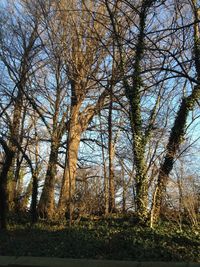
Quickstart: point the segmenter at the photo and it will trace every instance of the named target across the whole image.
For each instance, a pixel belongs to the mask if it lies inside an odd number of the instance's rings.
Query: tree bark
[[[145,152],[144,136],[142,129],[141,109],[140,102],[140,90],[142,86],[142,81],[140,76],[141,62],[144,53],[145,43],[145,31],[147,11],[149,6],[146,6],[144,0],[140,15],[140,21],[138,39],[136,44],[135,53],[135,62],[133,67],[134,71],[132,77],[132,88],[125,81],[125,92],[130,104],[130,117],[131,125],[133,140],[133,148],[134,160],[136,171],[135,181],[136,191],[136,210],[139,221],[146,221],[147,217],[148,192],[148,183],[146,175]]]
[[[7,218],[8,202],[8,198],[7,183],[7,179],[8,173],[12,164],[14,156],[14,153],[11,151],[7,151],[6,154],[4,163],[1,171],[0,178],[0,229],[6,229],[7,227]]]
[[[61,215],[65,214],[67,210],[73,201],[74,197],[76,181],[76,174],[77,168],[78,152],[82,133],[87,129],[89,123],[92,119],[95,114],[99,113],[99,111],[102,107],[104,103],[105,99],[108,94],[107,90],[104,90],[100,96],[99,96],[98,100],[95,105],[87,106],[84,110],[80,112],[80,108],[82,103],[81,101],[77,103],[76,101],[72,100],[71,113],[71,117],[68,126],[68,137],[67,144],[66,159],[62,185],[60,195],[58,206],[58,211]]]
[[[69,126],[67,142],[66,160],[62,186],[58,205],[58,209],[60,214],[65,214],[65,213],[71,204],[72,204],[75,191],[76,174],[77,166],[78,153],[80,142],[82,131],[81,126],[79,121],[79,111],[80,105],[75,105],[73,106],[72,106],[70,122],[69,121]]]
[[[200,96],[200,90],[197,85],[193,91],[191,95],[185,98],[183,98],[176,117],[173,128],[172,128],[167,147],[166,155],[163,163],[161,166],[158,177],[157,184],[155,189],[154,196],[151,213],[151,227],[158,222],[164,194],[168,181],[168,177],[170,173],[173,168],[176,157],[182,143],[184,141],[185,129],[189,112],[191,110],[194,108],[196,101]]]
[[[9,148],[13,153],[13,157],[12,162],[10,166],[10,168],[7,174],[7,178],[8,198],[8,210],[13,210],[15,205],[14,200],[15,202],[16,188],[17,183],[15,177],[15,165],[16,157],[15,157],[18,151],[17,147],[15,143],[17,142],[20,143],[20,134],[21,118],[23,106],[23,96],[21,88],[22,84],[20,84],[18,88],[18,93],[15,104],[13,118],[12,124],[10,126],[10,135]]]
[[[37,204],[38,190],[38,179],[37,174],[38,176],[37,170],[35,170],[32,175],[32,179],[33,183],[32,184],[32,192],[31,209],[31,217],[32,223],[36,223],[38,218],[37,208]]]
[[[114,145],[112,139],[112,118],[113,100],[113,96],[112,87],[111,85],[110,92],[110,102],[109,106],[108,125],[108,141],[109,167],[109,213],[111,213],[115,211],[115,192],[114,175],[114,170],[113,163],[115,151],[114,150]]]
[[[102,159],[103,171],[104,190],[104,192],[103,197],[104,195],[104,202],[103,200],[104,206],[104,214],[107,216],[109,212],[109,184],[107,172],[106,167],[106,161],[104,148],[104,144],[103,131],[102,126],[101,115],[99,115],[100,131],[101,148]]]
[[[156,0],[144,0],[142,2],[139,17],[139,34],[138,32],[135,48],[135,61],[133,65],[132,84],[131,82],[131,86],[126,78],[126,72],[124,58],[123,53],[123,45],[121,42],[120,34],[118,32],[118,26],[115,19],[112,11],[107,0],[105,3],[108,11],[115,36],[119,52],[120,58],[120,65],[125,92],[127,98],[129,102],[130,108],[129,114],[130,118],[131,127],[133,140],[133,149],[135,169],[136,173],[135,177],[136,193],[136,210],[138,219],[142,222],[146,222],[148,213],[147,207],[148,201],[148,182],[146,174],[145,151],[145,135],[143,132],[141,113],[141,97],[140,93],[142,86],[142,81],[140,73],[141,71],[141,62],[144,55],[145,49],[145,33],[146,21],[149,9],[153,4]]]
[[[58,150],[58,144],[52,141],[51,146],[51,150],[49,158],[48,165],[46,173],[45,181],[43,189],[38,206],[38,213],[40,217],[47,218],[51,219],[53,215],[55,210],[55,199],[54,195],[55,185],[55,178],[57,170]]]

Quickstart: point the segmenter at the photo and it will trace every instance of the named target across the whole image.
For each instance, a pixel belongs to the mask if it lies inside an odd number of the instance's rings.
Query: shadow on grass
[[[171,231],[154,231],[146,227],[133,226],[126,222],[119,224],[108,222],[89,222],[69,228],[58,229],[53,226],[36,225],[34,228],[27,226],[21,229],[17,226],[7,232],[0,232],[0,255],[25,256],[31,256],[71,258],[111,259],[120,260],[155,261],[186,261],[195,262],[200,261],[200,243],[198,238],[189,237],[184,233],[178,233]]]

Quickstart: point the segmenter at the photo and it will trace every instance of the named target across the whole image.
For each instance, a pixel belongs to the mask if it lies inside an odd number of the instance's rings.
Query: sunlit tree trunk
[[[104,105],[105,98],[107,95],[107,91],[103,91],[97,100],[96,104],[86,107],[84,110],[80,112],[81,102],[77,103],[72,102],[75,100],[72,100],[71,113],[70,119],[68,125],[68,130],[67,145],[65,165],[64,173],[59,200],[58,207],[58,212],[63,215],[69,208],[73,206],[75,189],[76,189],[76,176],[77,168],[78,152],[80,144],[81,136],[87,128],[89,123],[96,114],[99,113],[100,108]]]
[[[55,186],[55,179],[57,171],[58,150],[58,145],[56,144],[52,141],[50,150],[50,154],[46,173],[45,181],[43,189],[38,207],[38,214],[42,217],[46,218],[50,218],[53,216],[55,208],[55,198],[54,194]]]
[[[114,174],[114,165],[113,167],[114,154],[115,154],[113,141],[112,130],[113,125],[112,124],[112,119],[113,101],[113,94],[112,87],[111,85],[110,92],[110,102],[109,106],[108,125],[108,145],[109,163],[109,212],[111,213],[115,211],[115,193]]]
[[[71,116],[68,134],[67,147],[65,166],[64,174],[63,179],[59,201],[58,207],[61,214],[66,212],[66,211],[73,202],[74,192],[75,194],[76,176],[78,154],[78,153],[80,142],[81,135],[82,133],[81,126],[78,122],[78,113],[79,115],[77,108],[79,107],[76,107],[72,108],[72,114]]]
[[[59,148],[61,140],[63,134],[64,124],[64,120],[63,118],[59,124],[58,121],[59,107],[60,101],[57,97],[56,102],[55,109],[55,113],[53,117],[53,123],[51,139],[51,143],[50,152],[47,169],[46,173],[44,186],[42,192],[38,206],[38,213],[41,217],[48,218],[52,218],[53,215],[55,211],[55,180],[57,172],[57,165]]]

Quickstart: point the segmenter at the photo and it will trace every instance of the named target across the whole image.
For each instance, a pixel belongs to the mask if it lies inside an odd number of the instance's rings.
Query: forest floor
[[[200,262],[200,232],[191,228],[189,225],[183,225],[181,230],[178,226],[170,222],[165,222],[161,224],[154,230],[147,227],[135,225],[130,220],[109,218],[111,219],[101,219],[97,221],[92,220],[84,221],[80,221],[69,228],[66,223],[57,223],[53,222],[49,223],[40,222],[33,226],[25,221],[20,223],[10,223],[7,232],[3,231],[0,232],[0,255],[17,256],[60,257],[65,258],[109,259],[120,260],[149,261],[175,261]]]

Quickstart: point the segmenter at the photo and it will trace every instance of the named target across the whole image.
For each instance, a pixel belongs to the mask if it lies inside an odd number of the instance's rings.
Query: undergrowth
[[[111,259],[120,260],[155,261],[185,261],[200,262],[200,235],[198,231],[193,229],[188,225],[183,226],[182,231],[175,225],[168,222],[164,222],[155,229],[143,226],[135,225],[132,221],[124,219],[111,218],[109,219],[99,219],[98,221],[90,220],[81,221],[69,228],[66,222],[48,222],[41,221],[32,227],[30,223],[25,221],[22,223],[10,223],[7,232],[0,232],[0,255],[25,256],[37,256],[75,258]]]

